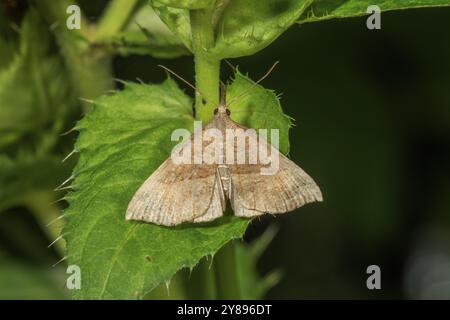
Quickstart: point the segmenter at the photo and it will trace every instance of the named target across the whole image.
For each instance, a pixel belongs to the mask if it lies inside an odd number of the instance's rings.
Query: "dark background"
[[[282,108],[297,121],[291,133],[291,157],[314,178],[323,191],[325,202],[307,206],[287,215],[255,221],[248,232],[247,239],[252,240],[270,224],[277,224],[280,230],[259,263],[261,274],[280,267],[284,274],[279,284],[269,291],[267,298],[450,298],[450,38],[450,8],[441,8],[382,13],[382,30],[367,30],[365,17],[294,26],[267,48],[255,55],[230,61],[254,79],[259,78],[278,59],[281,64],[262,85],[282,94]],[[44,265],[53,259],[53,252],[44,248],[48,242],[40,233],[35,221],[24,209],[17,208],[14,213],[0,216],[0,247],[31,263]],[[156,65],[162,63],[193,82],[193,57],[185,57],[172,60],[160,60],[149,57],[132,56],[127,58],[116,58],[114,62],[115,78],[135,80],[139,78],[146,82],[161,82],[166,76]],[[28,250],[19,247],[11,233],[12,228],[25,228],[30,241],[42,242],[42,250]],[[381,267],[382,290],[368,290],[366,286],[366,267],[374,264]],[[84,1],[84,9],[94,18],[101,10],[101,1]],[[223,63],[223,81],[231,70]]]

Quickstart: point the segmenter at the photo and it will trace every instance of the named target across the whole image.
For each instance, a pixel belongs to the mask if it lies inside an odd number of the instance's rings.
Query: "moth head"
[[[222,115],[227,114],[225,115],[230,116],[231,112],[230,111],[226,106],[221,104],[222,105],[220,105],[216,108],[214,110],[214,115]]]

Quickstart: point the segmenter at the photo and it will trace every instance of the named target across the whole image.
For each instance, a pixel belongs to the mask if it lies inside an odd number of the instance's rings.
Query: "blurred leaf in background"
[[[24,16],[19,33],[20,39],[16,51],[10,50],[7,57],[1,62],[10,61],[0,69],[0,152],[0,208],[6,208],[19,205],[30,205],[30,194],[35,193],[48,193],[47,199],[54,197],[53,189],[69,175],[70,166],[61,165],[62,154],[70,149],[60,144],[64,140],[59,136],[68,126],[78,112],[78,105],[67,79],[68,75],[62,60],[59,56],[51,53],[55,45],[47,28],[35,10],[31,9]],[[10,39],[3,42],[10,43]]]
[[[70,150],[70,139],[61,137],[61,133],[71,127],[79,113],[79,104],[69,81],[68,73],[63,60],[59,55],[57,47],[48,27],[35,9],[29,9],[20,17],[19,21],[6,16],[3,3],[0,12],[3,27],[0,33],[0,197],[0,223],[2,231],[0,249],[29,247],[26,249],[16,249],[27,255],[36,250],[37,242],[23,242],[19,239],[28,239],[27,228],[17,228],[21,224],[12,216],[15,214],[25,221],[31,217],[18,213],[25,208],[32,212],[34,222],[40,225],[48,241],[44,248],[58,235],[60,229],[55,225],[47,228],[47,223],[60,216],[60,208],[51,204],[59,194],[53,191],[60,183],[70,175],[71,163],[62,164],[63,155]],[[53,298],[63,298],[64,278],[53,278],[56,273],[61,274],[59,268],[50,269],[52,259],[30,264],[24,257],[15,257],[5,252],[0,255],[0,295],[4,298],[40,299]],[[12,225],[15,232],[10,232],[8,225]]]
[[[12,51],[8,40],[3,40],[3,44],[6,48],[1,50],[3,54],[7,55],[0,65],[0,102],[1,106],[0,113],[0,148],[6,148],[15,143],[15,149],[10,154],[17,150],[33,152],[37,154],[44,154],[51,150],[58,143],[59,135],[67,124],[67,120],[74,116],[77,105],[68,81],[68,75],[63,63],[59,56],[51,53],[51,49],[54,44],[46,26],[38,14],[36,10],[31,9],[26,14],[22,22],[20,30],[20,44],[17,51]],[[6,65],[4,61],[10,61]]]

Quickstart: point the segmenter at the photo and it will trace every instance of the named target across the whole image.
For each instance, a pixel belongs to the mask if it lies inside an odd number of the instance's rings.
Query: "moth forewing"
[[[210,205],[205,214],[199,216],[194,219],[193,222],[206,222],[214,220],[222,216],[224,209],[225,211],[226,200],[224,199],[223,190],[221,190],[219,185],[220,181],[219,177],[216,174],[216,181],[214,187],[213,195],[211,199]]]
[[[249,163],[230,165],[231,171],[232,187],[233,191],[231,199],[236,216],[250,217],[267,213],[284,213],[295,209],[302,206],[307,203],[318,201],[322,201],[322,195],[319,188],[310,176],[305,173],[302,169],[282,154],[262,137],[260,135],[257,139],[259,154],[257,165]],[[234,128],[242,128],[242,126],[235,123],[230,119],[227,127]],[[255,139],[255,138],[249,135],[249,139]],[[242,152],[242,150],[238,150],[235,152]]]
[[[195,146],[194,137],[202,136],[202,132],[197,132],[190,137],[190,143],[186,142],[182,142],[182,148],[189,148],[188,152],[191,156],[191,163],[187,164],[181,163],[176,165],[170,157],[150,176],[136,192],[128,206],[126,216],[127,220],[140,220],[160,225],[171,226],[180,224],[184,222],[193,222],[198,218],[208,213],[211,216],[218,216],[215,210],[213,215],[209,210],[213,201],[216,187],[216,175],[217,165],[203,163],[195,164]],[[180,152],[184,154],[185,150],[178,150]],[[207,126],[202,130],[207,130]]]

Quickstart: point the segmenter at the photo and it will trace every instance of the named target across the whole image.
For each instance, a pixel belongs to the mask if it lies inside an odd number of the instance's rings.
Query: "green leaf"
[[[22,139],[27,140],[27,145],[47,149],[54,145],[58,139],[58,135],[64,127],[69,117],[73,115],[76,104],[67,79],[68,75],[61,59],[56,55],[50,53],[52,43],[48,29],[35,10],[29,10],[24,18],[21,29],[20,47],[11,60],[8,66],[2,68],[0,75],[0,147],[6,147]],[[22,148],[26,144],[21,144]]]
[[[288,154],[289,150],[289,130],[292,125],[292,119],[284,114],[277,96],[273,91],[266,89],[259,85],[256,85],[254,81],[237,71],[233,82],[227,91],[227,100],[231,113],[231,118],[237,122],[245,125],[250,128],[261,129],[279,129],[279,149],[283,154]],[[268,136],[271,136],[269,131]]]
[[[269,45],[297,20],[313,0],[259,0],[237,1],[221,0],[216,2],[212,10],[211,24],[204,27],[215,28],[216,42],[214,47],[207,52],[218,59],[232,58],[254,54]],[[191,30],[189,10],[182,6],[170,6],[169,1],[165,3],[159,0],[153,0],[152,4],[156,12],[171,30],[181,38],[186,47],[191,48]]]
[[[116,35],[108,41],[104,41],[103,45],[110,45],[118,54],[126,56],[131,54],[148,55],[158,58],[175,58],[180,56],[189,54],[189,52],[180,40],[160,19],[149,4],[141,8],[131,20],[126,30]]]
[[[101,98],[97,101],[93,110],[77,126],[81,132],[75,148],[80,152],[80,160],[74,171],[76,177],[73,185],[76,191],[68,196],[70,206],[66,213],[68,222],[65,230],[70,264],[78,264],[83,272],[82,289],[74,293],[75,298],[141,298],[159,284],[169,280],[176,271],[184,267],[193,267],[204,256],[213,254],[230,239],[242,237],[249,220],[228,217],[206,226],[184,226],[176,228],[168,228],[146,223],[125,221],[125,213],[128,203],[136,190],[153,171],[168,157],[173,146],[170,137],[173,130],[179,128],[193,128],[192,101],[176,85],[171,79],[160,85],[140,85],[127,83],[123,91],[114,95]]]
[[[124,91],[98,99],[92,111],[77,125],[80,135],[75,148],[81,155],[74,172],[73,192],[68,195],[69,207],[65,213],[68,222],[64,231],[70,264],[80,265],[83,274],[82,289],[74,293],[75,298],[141,298],[158,285],[167,281],[181,268],[193,268],[202,257],[213,254],[231,239],[242,237],[249,220],[226,216],[209,224],[198,224],[169,228],[146,223],[126,221],[124,216],[128,204],[134,193],[145,180],[169,155],[174,144],[169,139],[174,128],[193,128],[192,101],[170,79],[159,85],[141,85],[126,83]],[[290,122],[282,113],[276,95],[258,86],[252,88],[251,97],[257,101],[263,101],[260,106],[272,121],[264,120],[258,112],[252,112],[252,117],[243,110],[254,107],[244,99],[238,101],[232,109],[237,119],[257,127],[271,128],[278,125],[285,126]],[[237,75],[236,80],[229,91],[231,95],[247,89],[253,82],[242,75]],[[284,129],[283,139],[287,140],[287,128]],[[288,143],[283,141],[285,152]]]
[[[221,59],[251,55],[261,50],[269,45],[276,39],[296,21],[312,2],[314,0],[250,0],[246,1],[225,1],[226,5],[216,27],[216,46],[211,50],[211,54]]]
[[[400,0],[396,1],[388,0],[375,1],[371,0],[254,0],[240,1],[220,0],[215,2],[210,26],[215,30],[216,43],[214,47],[207,52],[216,59],[234,58],[253,54],[268,46],[293,24],[297,22],[301,23],[317,21],[335,18],[341,18],[365,15],[369,5],[378,5],[382,11],[413,8],[449,6],[450,0]],[[187,48],[191,49],[191,32],[189,8],[190,1],[153,0],[152,4],[159,16],[166,24],[183,42]],[[205,8],[208,7],[205,0]]]
[[[171,7],[169,7],[155,0],[151,0],[151,4],[156,13],[172,32],[181,40],[185,47],[192,51],[190,17],[189,10]]]
[[[367,0],[316,0],[311,6],[300,18],[298,22],[301,23],[313,22],[335,18],[343,18],[366,15],[367,13],[367,8],[372,5],[376,5],[380,7],[381,11],[387,11],[401,9],[450,6],[450,0]]]
[[[215,0],[157,0],[159,3],[169,7],[188,9],[200,9],[210,7],[217,1]]]

